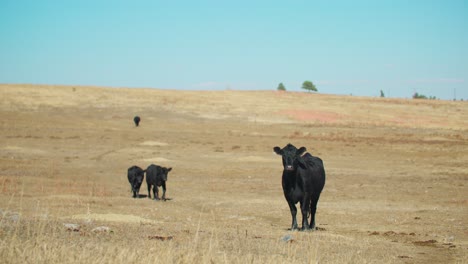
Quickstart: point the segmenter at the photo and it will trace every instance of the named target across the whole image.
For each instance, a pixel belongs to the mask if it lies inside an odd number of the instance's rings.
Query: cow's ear
[[[167,169],[167,172],[169,172],[173,169],[171,167]]]
[[[283,151],[277,146],[273,148],[273,149],[276,154],[281,155],[283,154]]]
[[[300,147],[302,148],[298,149],[296,153],[298,156],[301,156],[308,150],[304,147]]]

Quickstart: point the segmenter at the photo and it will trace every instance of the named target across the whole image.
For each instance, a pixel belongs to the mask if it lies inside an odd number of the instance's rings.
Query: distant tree
[[[438,99],[434,96],[430,96],[428,97],[422,94],[418,94],[417,92],[413,94],[413,99],[426,99],[435,100]]]
[[[385,95],[383,91],[384,90],[380,90],[380,97],[385,97]]]
[[[278,87],[277,88],[278,91],[286,91],[286,89],[284,85],[282,84],[284,83],[279,83]]]
[[[310,91],[314,91],[316,92],[318,91],[315,85],[310,81],[304,81],[302,85],[302,89],[308,90],[310,93]]]
[[[426,99],[428,98],[424,95],[420,94],[416,92],[413,94],[413,99]]]

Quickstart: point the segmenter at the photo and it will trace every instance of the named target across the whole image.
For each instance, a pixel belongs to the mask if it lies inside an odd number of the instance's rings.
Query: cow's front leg
[[[165,196],[166,192],[166,186],[165,182],[163,182],[162,187],[163,192],[162,196],[162,200],[165,201],[166,200]]]
[[[132,188],[133,198],[137,198],[138,192],[138,190],[135,184],[133,184]]]
[[[136,185],[134,188],[134,192],[133,190],[134,194],[133,198],[134,197],[135,198],[139,198],[139,189]]]
[[[156,184],[153,188],[154,195],[154,199],[157,200],[159,200],[159,189]]]
[[[288,205],[289,205],[292,218],[291,230],[297,230],[298,228],[297,219],[296,217],[297,213],[297,209],[294,203],[289,201],[288,200]]]
[[[307,231],[310,230],[310,227],[308,223],[308,215],[310,211],[310,204],[311,194],[307,192],[306,192],[303,199],[300,204],[301,205],[302,221],[302,229],[303,231]]]

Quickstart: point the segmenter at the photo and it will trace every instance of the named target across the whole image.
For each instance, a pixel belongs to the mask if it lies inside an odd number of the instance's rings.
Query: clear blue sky
[[[0,0],[0,83],[19,83],[145,87],[173,89],[224,90],[275,90],[281,81],[289,91],[299,91],[303,81],[311,79],[322,93],[376,96],[383,90],[387,97],[410,97],[415,92],[444,99],[462,98],[468,101],[468,0],[422,0],[276,1],[205,1],[166,1],[42,0]]]

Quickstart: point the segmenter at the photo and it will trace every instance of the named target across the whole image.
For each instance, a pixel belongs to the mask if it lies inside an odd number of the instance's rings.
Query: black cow
[[[136,126],[137,127],[138,127],[141,120],[139,116],[135,116],[134,118],[134,122]]]
[[[135,166],[131,166],[133,167],[128,168],[128,179],[131,186],[131,190],[133,193],[133,198],[135,198],[139,197],[139,191],[143,181],[145,171],[140,168],[141,167]]]
[[[273,148],[274,152],[282,156],[282,160],[284,169],[282,176],[282,184],[284,195],[288,203],[292,217],[292,221],[291,230],[296,230],[298,226],[296,218],[297,211],[295,203],[300,202],[302,216],[302,230],[315,229],[315,215],[318,200],[325,183],[325,172],[322,160],[308,153],[304,154],[307,148],[303,147],[298,149],[294,146],[289,144],[282,149],[278,147]],[[310,223],[308,225],[308,216],[309,212],[311,216]]]
[[[146,173],[146,179],[148,190],[148,198],[152,199],[151,198],[151,187],[153,187],[153,191],[154,197],[155,200],[159,200],[159,192],[158,187],[162,185],[163,192],[162,196],[162,200],[166,200],[165,196],[166,190],[166,183],[168,175],[168,173],[173,169],[171,168],[166,168],[152,164],[147,168]]]

